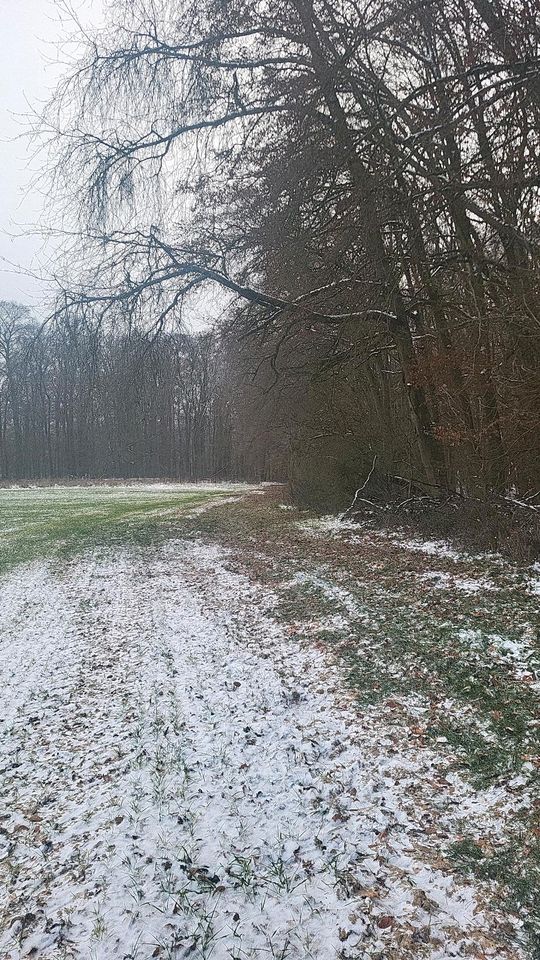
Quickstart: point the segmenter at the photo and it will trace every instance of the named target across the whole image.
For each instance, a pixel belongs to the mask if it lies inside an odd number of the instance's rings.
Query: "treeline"
[[[102,477],[166,477],[186,480],[243,478],[266,479],[264,459],[251,456],[234,426],[235,405],[224,370],[223,356],[212,333],[191,336],[171,332],[153,341],[138,331],[107,332],[104,328],[65,323],[38,325],[23,306],[0,302],[0,479],[6,481],[20,479]]]
[[[198,287],[216,282],[237,297],[225,323],[228,348],[234,355],[232,380],[243,384],[245,431],[269,437],[277,451],[286,440],[289,472],[298,491],[307,497],[354,490],[372,471],[381,480],[484,496],[512,491],[529,498],[540,488],[540,235],[538,227],[540,175],[540,22],[536,0],[294,0],[269,5],[259,0],[166,0],[109,0],[107,26],[58,93],[53,131],[63,122],[67,137],[58,168],[58,184],[76,183],[78,209],[84,228],[84,265],[78,285],[67,288],[60,310],[136,312],[161,330]]]

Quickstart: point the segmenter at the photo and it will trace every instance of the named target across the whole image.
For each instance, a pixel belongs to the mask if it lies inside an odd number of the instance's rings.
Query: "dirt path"
[[[272,595],[227,568],[227,555],[218,548],[176,540],[161,548],[94,552],[56,566],[38,563],[16,569],[0,585],[1,857],[1,958],[210,958],[214,960],[372,958],[522,957],[518,922],[489,908],[489,888],[464,884],[438,863],[438,850],[464,812],[496,828],[498,796],[485,797],[479,810],[473,791],[456,777],[441,782],[435,756],[425,749],[421,757],[368,709],[359,717],[341,689],[338,671],[323,652],[289,634],[271,617]]]

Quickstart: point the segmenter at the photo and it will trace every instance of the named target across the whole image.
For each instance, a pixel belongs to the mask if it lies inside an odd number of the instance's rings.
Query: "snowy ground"
[[[473,957],[523,958],[519,921],[494,909],[489,886],[466,882],[450,871],[439,853],[465,817],[477,835],[495,840],[505,798],[495,788],[478,794],[454,773],[442,773],[435,753],[417,747],[369,706],[359,713],[342,687],[338,668],[321,647],[275,622],[272,593],[229,568],[227,551],[195,540],[172,540],[162,545],[96,546],[79,555],[18,566],[0,580],[1,856],[0,957],[12,960],[24,957],[144,960],[149,958],[329,960]]]

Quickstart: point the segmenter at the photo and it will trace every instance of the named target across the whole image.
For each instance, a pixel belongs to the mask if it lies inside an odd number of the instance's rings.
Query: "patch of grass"
[[[176,516],[211,499],[226,495],[227,490],[220,491],[182,487],[166,492],[133,486],[127,487],[41,488],[37,490],[0,490],[0,574],[4,574],[17,564],[44,557],[62,557],[89,547],[127,543],[147,543],[168,534],[169,526]]]
[[[521,836],[493,850],[485,851],[473,837],[465,837],[451,845],[448,853],[464,874],[473,874],[481,880],[497,884],[500,892],[507,895],[519,908],[525,919],[525,928],[534,960],[540,960],[540,917],[538,912],[540,891],[540,841],[523,824]]]
[[[339,612],[339,606],[333,598],[327,596],[322,588],[309,582],[298,582],[291,585],[282,590],[280,597],[281,602],[277,614],[278,618],[288,623],[300,620],[321,618]]]
[[[504,775],[512,775],[523,765],[523,752],[511,741],[498,740],[494,743],[479,731],[478,727],[472,722],[452,720],[447,721],[441,720],[430,731],[432,739],[445,737],[450,747],[454,749],[466,767],[472,783],[480,788],[488,785]]]
[[[347,591],[349,599],[362,613],[356,618],[340,607],[338,594],[320,599],[315,589],[287,589],[281,593],[280,618],[306,621],[323,612],[342,613],[347,622],[345,627],[317,634],[336,650],[344,667],[348,681],[362,703],[376,704],[390,697],[419,695],[432,704],[426,736],[445,737],[458,751],[464,765],[478,787],[486,786],[503,776],[519,771],[530,754],[540,755],[540,705],[535,687],[513,669],[513,662],[497,644],[501,639],[491,633],[492,623],[463,612],[454,620],[448,619],[446,609],[439,612],[411,601],[408,583],[401,587],[394,581],[394,590],[381,589],[376,580],[371,587],[350,581]],[[521,632],[506,628],[502,640],[511,644],[519,644]],[[529,663],[533,671],[538,662],[533,648]],[[449,713],[447,700],[453,701],[455,709]]]

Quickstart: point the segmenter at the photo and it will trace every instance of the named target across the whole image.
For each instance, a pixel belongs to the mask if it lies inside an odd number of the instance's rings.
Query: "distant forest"
[[[17,374],[2,348],[2,475],[136,474],[289,478],[298,496],[316,502],[350,496],[369,477],[382,486],[395,484],[482,498],[511,493],[535,503],[540,487],[540,24],[536,0],[361,0],[284,0],[280,3],[209,0],[107,0],[104,30],[81,41],[84,52],[74,71],[63,81],[42,122],[54,168],[54,191],[76,209],[81,241],[73,244],[70,277],[57,302],[54,325],[40,340],[20,327],[16,340]],[[177,332],[194,296],[216,284],[232,298],[216,333],[189,338]]]
[[[184,480],[247,478],[258,480],[280,476],[280,465],[271,459],[266,443],[242,428],[229,377],[225,376],[224,352],[218,348],[215,333],[191,335],[169,332],[152,341],[140,333],[54,324],[40,325],[19,304],[0,302],[0,479],[4,481],[23,479],[125,478],[146,477],[176,478]]]

